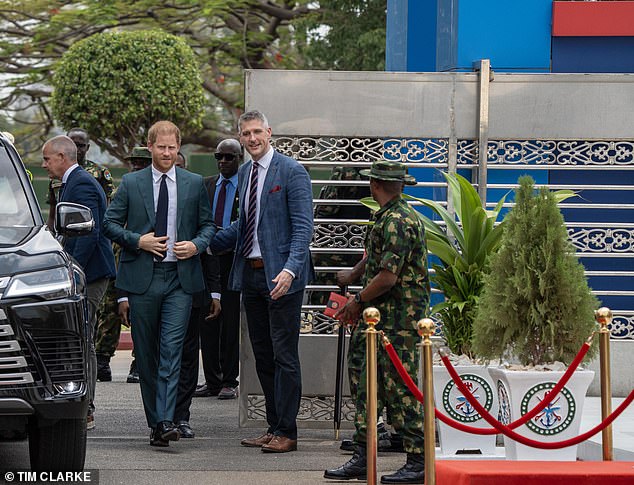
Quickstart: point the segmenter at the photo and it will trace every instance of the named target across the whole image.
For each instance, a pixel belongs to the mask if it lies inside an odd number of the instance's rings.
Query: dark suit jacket
[[[104,191],[95,178],[81,167],[77,167],[69,175],[63,191],[60,195],[60,202],[71,202],[84,205],[91,209],[95,225],[92,232],[88,235],[66,239],[64,246],[65,250],[74,257],[83,269],[88,283],[103,278],[114,278],[116,274],[114,257],[111,243],[103,232],[103,224],[107,203]]]
[[[215,176],[206,177],[204,180],[205,187],[207,191],[209,199],[209,203],[213,211],[213,202],[215,194],[217,187],[217,182],[220,176],[221,175],[213,175]],[[239,188],[237,188],[235,194],[232,206],[230,220],[232,222],[238,219],[239,198]]]
[[[155,214],[151,165],[142,170],[125,174],[113,200],[107,210],[104,222],[104,231],[107,237],[122,246],[116,283],[116,287],[136,294],[144,293],[148,288],[152,280],[154,260],[151,253],[138,249],[139,240],[142,235],[153,231],[155,224]],[[198,255],[176,262],[180,284],[185,292],[192,294],[204,290],[204,283],[199,255],[205,251],[211,237],[215,232],[209,203],[202,176],[177,167],[176,172],[177,196],[177,207],[176,228],[178,241],[192,241],[198,249]]]
[[[314,276],[314,271],[309,246],[313,236],[313,214],[311,181],[306,169],[295,160],[275,151],[265,179],[260,200],[260,209],[258,223],[258,240],[262,254],[267,282],[270,290],[276,285],[271,281],[285,268],[293,272],[295,277],[288,293],[301,291]],[[218,232],[211,242],[210,247],[212,251],[216,252],[235,247],[235,255],[229,284],[232,289],[239,292],[242,288],[242,278],[246,260],[241,254],[245,236],[246,222],[245,211],[241,209],[239,217],[230,227]],[[238,171],[238,191],[240,200],[244,201],[248,185],[252,162],[242,164]]]

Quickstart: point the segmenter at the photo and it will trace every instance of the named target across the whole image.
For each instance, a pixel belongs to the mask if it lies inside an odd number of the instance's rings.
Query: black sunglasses
[[[214,153],[214,156],[217,161],[224,159],[230,162],[235,160],[236,159],[236,155],[231,153]]]

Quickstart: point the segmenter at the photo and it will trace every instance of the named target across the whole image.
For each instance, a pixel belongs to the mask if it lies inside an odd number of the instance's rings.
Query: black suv
[[[35,470],[60,471],[77,471],[83,469],[86,449],[87,380],[88,359],[86,286],[84,272],[69,256],[46,226],[27,172],[12,144],[0,135],[0,436],[28,436],[31,467]],[[81,205],[62,203],[57,206],[56,223],[58,233],[67,236],[80,235],[90,231],[93,223],[91,210]]]

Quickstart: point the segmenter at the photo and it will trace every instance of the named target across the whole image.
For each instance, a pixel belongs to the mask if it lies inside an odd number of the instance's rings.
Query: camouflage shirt
[[[102,187],[106,195],[108,201],[112,200],[115,192],[115,189],[111,173],[107,167],[104,167],[90,160],[85,160],[82,166],[86,171],[93,175]]]
[[[364,288],[383,268],[398,276],[396,283],[388,292],[363,305],[374,306],[381,312],[381,321],[377,328],[398,332],[403,330],[407,334],[416,329],[416,322],[428,314],[430,288],[427,265],[427,252],[425,244],[423,222],[414,209],[409,206],[400,196],[393,199],[375,213],[373,217],[374,225],[369,228],[365,241],[365,246],[368,257],[362,283]]]
[[[86,159],[82,168],[94,176],[103,189],[106,195],[107,201],[111,201],[116,191],[111,174],[108,168],[101,166],[94,162],[87,160]],[[46,203],[55,205],[59,199],[59,190],[62,184],[60,180],[55,180],[51,179],[49,182],[49,189]]]
[[[367,219],[369,215],[369,210],[365,207],[361,205],[334,205],[318,204],[315,209],[315,217],[321,218],[362,219]],[[370,196],[369,186],[365,185],[356,186],[356,185],[339,186],[331,185],[326,185],[322,187],[319,195],[319,199],[330,200],[358,200],[364,197]],[[356,181],[367,180],[367,178],[360,175],[360,169],[353,167],[334,167],[329,180]]]

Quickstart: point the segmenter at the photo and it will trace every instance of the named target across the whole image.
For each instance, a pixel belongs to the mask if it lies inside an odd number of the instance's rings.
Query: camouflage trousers
[[[98,319],[98,324],[95,336],[95,347],[97,355],[106,355],[110,357],[114,356],[116,349],[118,345],[121,331],[121,321],[117,312],[116,291],[113,280],[109,285],[97,315]]]
[[[404,450],[410,453],[423,453],[424,442],[423,431],[423,412],[422,405],[413,395],[402,381],[383,346],[378,342],[377,363],[377,383],[378,413],[386,409],[388,421],[402,437]],[[363,327],[358,327],[352,332],[347,359],[351,397],[356,404],[354,441],[364,445],[367,440],[367,400],[365,359],[366,347],[366,336]],[[386,331],[386,335],[390,340],[404,367],[413,379],[417,382],[417,372],[420,361],[419,343],[420,339],[415,332],[395,332],[391,334]]]

